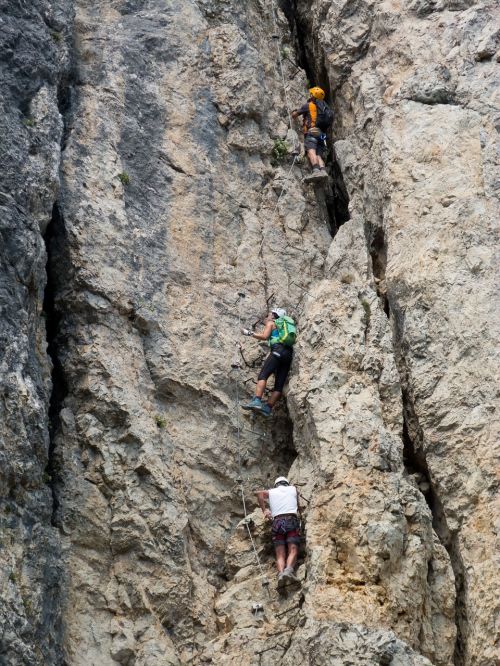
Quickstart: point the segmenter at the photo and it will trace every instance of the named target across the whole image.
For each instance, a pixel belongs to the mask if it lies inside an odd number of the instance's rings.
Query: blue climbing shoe
[[[270,416],[272,412],[272,408],[266,403],[261,403],[261,407],[257,410],[256,411],[263,416],[268,417]]]
[[[241,405],[243,409],[248,410],[252,410],[261,411],[263,404],[260,398],[254,397],[250,403]]]

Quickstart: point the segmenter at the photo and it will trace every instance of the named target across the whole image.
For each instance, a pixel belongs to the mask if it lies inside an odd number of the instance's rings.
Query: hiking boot
[[[272,412],[272,408],[266,403],[261,403],[261,406],[259,410],[258,410],[261,415],[265,417],[269,417],[270,416]]]
[[[285,586],[287,581],[286,577],[284,572],[279,572],[281,573],[278,573],[277,581],[277,585],[278,589],[279,589]]]
[[[251,402],[246,404],[242,404],[241,407],[246,410],[256,410],[261,411],[263,404],[260,398],[256,397],[254,397]]]
[[[284,577],[289,581],[292,582],[299,582],[296,576],[292,567],[286,567],[283,573]]]
[[[317,175],[315,174],[319,173],[319,170],[314,170],[309,174],[304,177],[303,180],[304,183],[309,183],[314,181],[315,179],[316,181]]]
[[[319,180],[322,179],[328,179],[328,174],[326,170],[327,169],[322,168],[313,172],[313,174],[314,178]]]

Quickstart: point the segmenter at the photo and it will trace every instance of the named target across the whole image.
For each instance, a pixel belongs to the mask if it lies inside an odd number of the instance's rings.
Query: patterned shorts
[[[272,525],[272,540],[274,545],[277,546],[289,544],[300,544],[300,527],[298,518],[295,516],[279,516],[274,519]]]

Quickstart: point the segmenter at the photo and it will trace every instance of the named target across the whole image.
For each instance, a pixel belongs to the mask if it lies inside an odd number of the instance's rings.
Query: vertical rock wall
[[[495,152],[498,128],[498,7],[491,3],[410,3],[403,7],[382,3],[297,3],[300,29],[308,35],[303,45],[315,73],[334,90],[338,114],[336,149],[349,190],[354,224],[342,230],[335,242],[342,243],[340,236],[352,237],[353,227],[362,224],[371,261],[372,283],[389,318],[394,356],[399,374],[403,401],[405,457],[408,468],[428,477],[434,528],[453,568],[457,596],[455,613],[458,635],[453,657],[456,664],[491,664],[498,658],[498,634],[495,625],[495,594],[489,583],[498,569],[494,530],[498,429],[494,375],[494,341],[497,328],[494,258],[498,212],[498,159]],[[338,278],[346,262],[335,250],[331,271]],[[417,639],[425,654],[438,658],[426,645],[426,633]],[[429,561],[431,583],[435,577],[435,562]]]
[[[68,41],[71,13],[70,2],[34,0],[28,4],[23,2],[0,2],[0,242],[0,374],[0,660],[2,664],[61,664],[59,584],[61,569],[59,534],[51,524],[53,504],[50,467],[49,407],[51,392],[51,362],[47,353],[44,301],[46,253],[43,237],[48,226],[59,187],[58,174],[63,123],[58,106],[70,68]]]
[[[2,656],[7,664],[142,665],[194,663],[458,665],[495,663],[493,532],[494,409],[492,347],[493,164],[495,40],[493,7],[424,4],[283,2],[273,21],[272,3],[204,0],[76,0],[72,3],[38,3],[29,14],[22,3],[6,2],[5,123],[9,137],[4,165],[2,285],[5,351],[3,362],[2,521]],[[240,324],[257,326],[271,304],[285,306],[298,318],[300,334],[287,400],[269,422],[237,415],[236,398],[250,396],[265,349],[246,339],[238,350]],[[304,163],[273,157],[274,140],[287,136],[287,108],[302,103],[307,77],[331,91],[337,114],[333,137],[338,161],[326,191],[301,185]],[[258,510],[243,522],[240,488],[252,513],[256,488],[268,487],[277,473],[287,473],[302,488],[306,540],[297,571],[303,585],[276,595],[269,535]],[[348,224],[340,203],[345,182],[351,200]],[[45,235],[49,254],[44,323]],[[248,527],[263,568],[257,568]]]
[[[284,409],[259,439],[260,424],[247,423],[241,437],[242,471],[237,468],[235,381],[238,376],[240,394],[250,397],[256,372],[265,350],[245,344],[243,371],[230,370],[239,343],[238,292],[245,292],[240,314],[248,326],[260,320],[270,302],[292,307],[300,301],[302,288],[320,276],[330,240],[325,211],[306,204],[298,170],[271,165],[272,142],[287,131],[270,15],[263,3],[159,3],[76,3],[75,30],[78,94],[63,162],[62,216],[51,253],[54,267],[60,267],[54,307],[62,316],[56,345],[69,393],[63,403],[56,448],[58,510],[55,519],[63,534],[66,596],[64,609],[66,657],[71,664],[187,663],[217,631],[213,602],[228,574],[224,557],[226,541],[243,514],[237,481],[241,473],[248,494],[290,466],[294,453],[290,424]],[[283,186],[288,190],[278,218],[273,212]]]

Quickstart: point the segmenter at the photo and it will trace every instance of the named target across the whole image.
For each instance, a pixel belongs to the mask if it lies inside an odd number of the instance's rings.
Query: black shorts
[[[314,149],[317,155],[322,158],[324,157],[326,145],[324,141],[319,138],[311,136],[310,134],[305,134],[304,141],[304,147],[306,151],[310,149]]]
[[[267,358],[258,376],[258,380],[267,380],[271,374],[274,374],[275,380],[274,391],[282,392],[289,372],[293,356],[293,349],[281,344],[277,344],[272,347],[271,352]]]
[[[279,516],[273,519],[272,527],[271,531],[273,544],[276,546],[291,544],[300,544],[300,525],[297,517],[288,515],[289,516]]]

